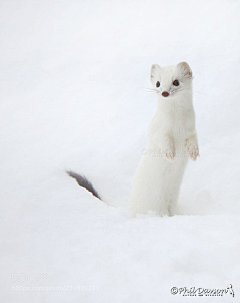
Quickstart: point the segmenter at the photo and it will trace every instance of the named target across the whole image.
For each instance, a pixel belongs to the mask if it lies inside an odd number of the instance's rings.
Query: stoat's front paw
[[[197,142],[189,141],[187,141],[186,147],[188,156],[194,161],[196,161],[196,160],[199,155],[199,151]]]
[[[173,139],[168,135],[165,135],[162,140],[160,146],[162,156],[166,158],[169,161],[173,161],[175,156],[175,148]]]
[[[168,146],[170,147],[164,149],[163,151],[163,155],[167,160],[172,161],[174,160],[175,154],[175,150],[174,146],[170,146],[172,147]]]

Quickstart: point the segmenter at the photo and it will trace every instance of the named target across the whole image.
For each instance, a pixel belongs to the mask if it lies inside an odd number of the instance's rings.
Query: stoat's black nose
[[[169,96],[169,93],[165,91],[163,93],[162,91],[162,96],[167,97]]]

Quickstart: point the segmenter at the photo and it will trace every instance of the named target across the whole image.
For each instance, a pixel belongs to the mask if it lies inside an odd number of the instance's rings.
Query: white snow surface
[[[189,1],[64,1],[2,0],[0,6],[1,25],[0,30],[1,99],[0,108],[1,140],[0,144],[1,164],[0,197],[1,201],[1,302],[19,303],[38,302],[95,302],[113,303],[136,302],[240,302],[240,119],[239,77],[240,63],[240,1],[229,0]],[[187,60],[194,72],[193,88],[200,156],[196,162],[189,162],[181,188],[178,215],[171,217],[158,217],[153,214],[133,216],[126,208],[132,181],[145,144],[147,127],[156,110],[157,98],[155,94],[149,94],[144,87],[151,87],[149,76],[151,64],[171,65]],[[228,293],[221,297],[195,297],[190,299],[178,294],[173,296],[170,291],[172,287],[195,287],[224,289],[231,283],[235,293],[235,299]],[[95,198],[65,173],[69,169],[85,175],[93,184],[105,203]]]

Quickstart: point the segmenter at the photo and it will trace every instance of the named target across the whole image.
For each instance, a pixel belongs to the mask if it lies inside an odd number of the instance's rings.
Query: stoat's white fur
[[[171,66],[161,67],[155,64],[151,69],[151,81],[158,97],[158,104],[157,111],[150,123],[148,130],[148,140],[146,149],[142,157],[135,176],[130,197],[129,209],[136,213],[146,214],[149,211],[153,211],[160,215],[173,215],[174,213],[185,168],[189,157],[194,161],[199,154],[198,149],[197,135],[195,128],[195,116],[192,101],[192,72],[189,66],[186,62],[182,62],[177,65]],[[173,81],[178,79],[180,86],[174,86]],[[166,97],[162,96],[162,92],[168,92],[170,96]],[[160,81],[160,87],[156,87],[156,81]]]

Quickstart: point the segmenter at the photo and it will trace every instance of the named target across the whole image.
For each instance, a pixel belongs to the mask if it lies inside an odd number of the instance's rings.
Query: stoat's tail
[[[67,171],[68,175],[76,179],[77,183],[82,187],[83,187],[90,192],[96,197],[101,200],[101,199],[97,192],[94,188],[92,184],[87,180],[85,176],[82,176],[78,174],[71,171]]]

